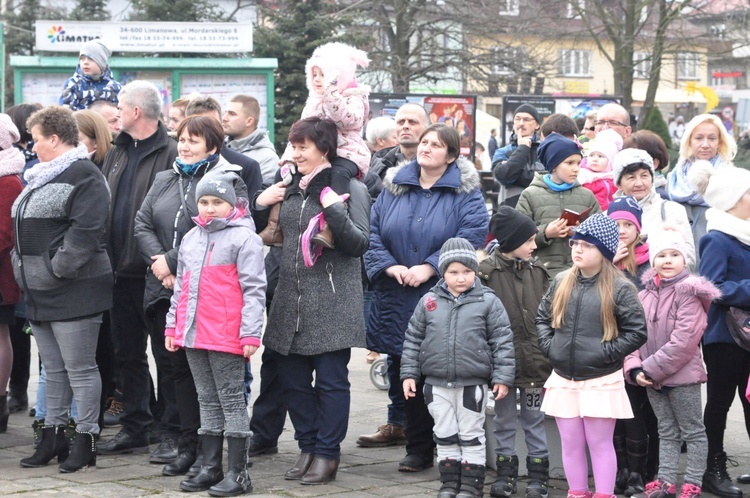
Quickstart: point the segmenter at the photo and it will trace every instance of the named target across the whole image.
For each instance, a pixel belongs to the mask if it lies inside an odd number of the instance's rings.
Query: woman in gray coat
[[[270,206],[282,201],[279,222],[284,237],[278,286],[272,304],[263,342],[265,347],[279,353],[279,370],[285,398],[289,400],[288,408],[301,453],[298,463],[284,475],[287,480],[301,479],[302,484],[323,484],[335,479],[340,457],[340,444],[345,437],[349,418],[350,390],[347,367],[352,347],[365,347],[360,258],[368,248],[370,199],[366,187],[358,180],[350,180],[350,198],[346,204],[329,188],[331,176],[330,162],[336,157],[337,139],[336,125],[332,121],[311,117],[296,122],[290,131],[289,138],[297,171],[288,187],[281,182],[271,186],[258,195],[254,203],[254,214],[258,231],[266,225]],[[312,266],[306,266],[300,241],[311,220],[322,212],[333,234],[336,249],[324,249]]]

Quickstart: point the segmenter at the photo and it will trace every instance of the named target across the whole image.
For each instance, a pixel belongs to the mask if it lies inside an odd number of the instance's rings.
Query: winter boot
[[[446,459],[438,462],[441,485],[437,497],[440,498],[455,498],[459,490],[461,481],[461,465],[459,461],[451,459]]]
[[[216,484],[222,481],[224,477],[222,467],[223,435],[218,436],[210,435],[203,435],[201,438],[201,453],[203,457],[203,462],[200,471],[196,476],[181,482],[180,487],[181,491],[192,492],[205,491]]]
[[[216,497],[228,497],[237,496],[248,492],[252,492],[252,485],[247,471],[246,440],[248,438],[227,437],[228,449],[228,470],[225,478],[221,482],[209,488],[208,495]]]
[[[517,491],[517,483],[519,462],[517,455],[512,455],[508,456],[498,455],[496,471],[497,478],[491,488],[490,495],[493,497],[509,497]]]
[[[627,439],[626,442],[628,465],[630,472],[624,493],[627,497],[644,492],[645,488],[644,485],[645,475],[647,470],[649,443],[648,437],[644,440],[633,440]]]
[[[27,410],[28,408],[28,398],[25,387],[21,392],[14,389],[11,384],[9,395],[8,393],[8,409],[10,413],[15,413]]]
[[[97,452],[95,437],[92,433],[86,432],[80,432],[76,431],[69,457],[59,467],[60,473],[73,473],[85,467],[95,467]]]
[[[203,463],[202,442],[202,436],[199,435],[196,450],[196,458],[194,462],[189,469],[185,475],[188,477],[193,477],[197,476]]]
[[[69,452],[68,441],[65,434],[65,425],[58,426],[45,426],[42,430],[42,438],[34,454],[30,457],[21,460],[20,465],[27,468],[36,468],[46,466],[52,458],[57,457],[58,463],[62,463],[67,459]]]
[[[193,441],[184,442],[180,440],[178,443],[178,456],[174,461],[165,465],[162,471],[162,475],[170,476],[185,475],[196,461],[197,455],[197,442]]]
[[[45,426],[44,419],[35,419],[32,424],[33,436],[33,446],[35,450],[37,448],[42,438],[43,430]]]
[[[625,435],[615,435],[613,439],[617,463],[617,470],[614,493],[617,494],[623,494],[626,488],[630,472],[628,468],[628,462],[626,440]]]
[[[280,202],[273,205],[270,210],[267,225],[259,234],[264,244],[264,245],[281,247],[283,243],[283,236],[279,222],[279,217],[281,204]]]
[[[0,433],[5,433],[7,430],[7,426],[10,413],[8,406],[8,397],[7,393],[4,395],[0,396]]]
[[[738,498],[742,497],[742,491],[737,487],[733,485],[732,481],[727,472],[727,456],[725,452],[710,454],[708,458],[707,468],[704,474],[702,490],[723,498]]]
[[[329,226],[326,222],[322,229],[316,234],[312,238],[312,243],[321,247],[329,249],[334,249],[335,245],[334,239],[331,231]]]
[[[461,481],[460,490],[456,497],[457,498],[482,498],[485,478],[485,466],[475,464],[461,463]]]
[[[526,498],[548,498],[548,493],[549,463],[549,458],[527,457],[526,462],[529,480],[525,494]]]

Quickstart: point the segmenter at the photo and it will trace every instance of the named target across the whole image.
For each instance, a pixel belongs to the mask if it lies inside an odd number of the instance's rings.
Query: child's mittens
[[[322,191],[320,195],[320,203],[324,208],[329,206],[339,201],[344,202],[349,198],[349,194],[338,195],[331,187],[327,186]]]
[[[281,165],[280,169],[280,173],[284,186],[290,186],[293,180],[293,176],[296,172],[296,165],[290,162],[286,162]]]

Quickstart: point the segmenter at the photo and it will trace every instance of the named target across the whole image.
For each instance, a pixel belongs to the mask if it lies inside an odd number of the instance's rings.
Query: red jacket
[[[9,305],[16,304],[20,301],[21,291],[14,278],[10,255],[11,250],[14,246],[14,234],[13,221],[11,215],[11,207],[17,197],[23,189],[22,184],[18,175],[11,174],[0,177],[0,305]]]

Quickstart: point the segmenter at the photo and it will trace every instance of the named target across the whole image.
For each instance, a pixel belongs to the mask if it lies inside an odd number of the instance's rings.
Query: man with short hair
[[[262,188],[263,179],[261,175],[260,167],[257,161],[228,147],[222,147],[220,155],[230,163],[243,168],[239,175],[245,183],[250,201],[251,201],[256,192]],[[218,101],[212,97],[199,97],[191,100],[188,104],[185,110],[185,118],[195,115],[206,116],[215,119],[220,125],[222,124],[221,113],[221,107]]]
[[[257,129],[260,118],[260,105],[256,98],[245,94],[239,94],[232,97],[222,118],[222,125],[229,140],[227,144],[231,149],[246,155],[259,163],[263,181],[273,181],[279,168],[279,157],[265,130]]]
[[[621,105],[614,103],[608,103],[599,108],[596,114],[595,131],[597,134],[603,130],[608,128],[612,129],[616,132],[624,139],[628,137],[632,132],[631,121],[629,112]]]
[[[496,135],[497,135],[497,130],[495,129],[491,129],[491,136],[488,143],[488,149],[487,147],[488,153],[490,158],[493,158],[498,146]]]
[[[103,100],[98,100],[91,104],[88,109],[94,111],[103,116],[107,123],[109,129],[113,134],[120,133],[120,120],[117,105],[112,102]]]
[[[177,143],[168,136],[166,127],[160,121],[161,97],[157,88],[151,82],[135,81],[124,86],[120,92],[118,108],[120,112],[121,131],[105,157],[102,169],[110,188],[112,198],[108,222],[108,248],[116,278],[114,286],[114,305],[110,312],[113,348],[120,372],[124,411],[120,419],[123,428],[114,438],[97,446],[100,454],[140,453],[148,451],[150,426],[154,420],[149,406],[151,381],[146,351],[148,331],[143,305],[147,264],[140,253],[134,234],[134,219],[157,173],[172,167],[177,154]],[[157,365],[157,372],[162,381],[169,382],[164,377],[171,374],[162,331],[151,330],[152,349]],[[174,392],[159,391],[159,397],[164,396],[165,405],[162,420],[166,431],[179,431],[179,420],[174,401]],[[177,455],[176,446],[157,448],[160,457],[174,459]]]
[[[370,169],[382,178],[384,178],[387,170],[401,162],[413,160],[416,156],[420,136],[429,125],[429,116],[426,111],[421,105],[414,103],[405,103],[398,109],[395,117],[396,125],[396,134],[399,145],[394,147],[382,150],[372,156]]]

